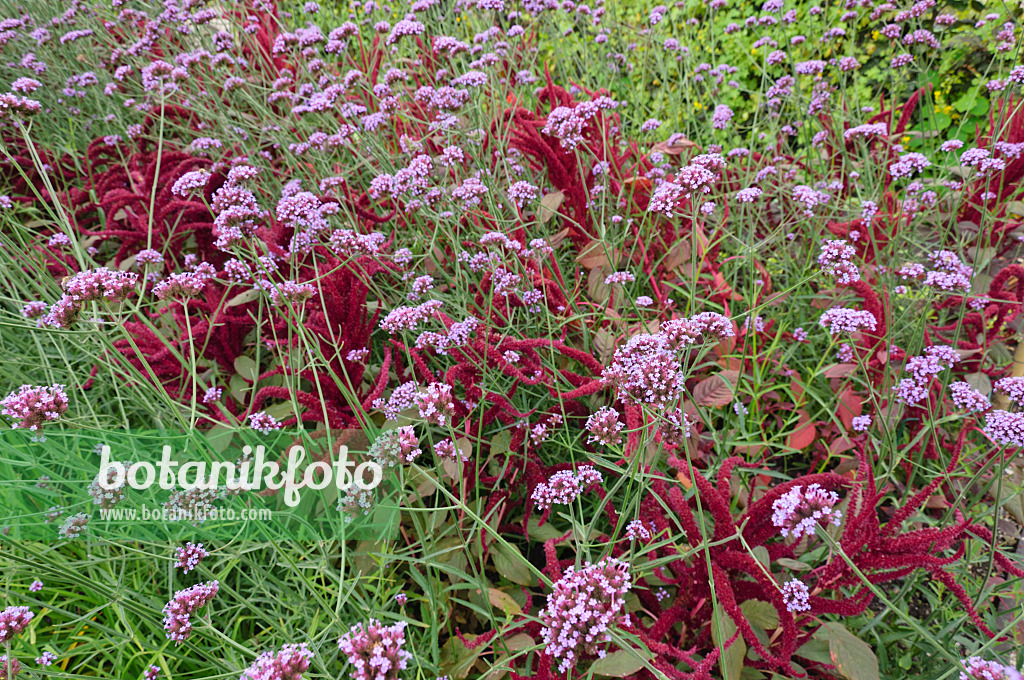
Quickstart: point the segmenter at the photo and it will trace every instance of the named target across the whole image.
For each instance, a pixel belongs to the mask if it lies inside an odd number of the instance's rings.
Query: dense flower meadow
[[[356,3],[66,1],[5,4],[0,23],[0,356],[0,420],[42,445],[48,435],[152,428],[329,438],[357,429],[368,437],[366,456],[387,471],[386,490],[345,493],[329,509],[355,524],[386,506],[397,510],[391,532],[363,539],[330,537],[314,546],[203,537],[180,544],[106,542],[94,529],[99,510],[121,505],[132,489],[32,479],[40,523],[52,524],[52,542],[23,541],[1,526],[0,677],[238,677],[242,680],[627,677],[681,680],[790,678],[1019,680],[1024,530],[1024,259],[1024,72],[1019,7],[942,2],[685,0],[670,6],[545,0],[424,0]],[[212,508],[238,500],[238,490],[175,491],[167,506]],[[980,58],[968,81],[946,59],[966,44]]]

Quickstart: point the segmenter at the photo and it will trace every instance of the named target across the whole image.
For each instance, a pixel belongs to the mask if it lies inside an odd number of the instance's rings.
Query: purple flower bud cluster
[[[811,484],[805,488],[798,484],[773,502],[773,524],[779,528],[782,536],[798,539],[803,535],[813,535],[818,524],[823,521],[838,526],[841,518],[841,512],[833,508],[839,501],[838,495],[833,491],[827,491],[818,484]]]
[[[585,426],[589,434],[587,443],[598,443],[608,446],[621,444],[622,439],[621,431],[625,425],[619,421],[619,412],[610,407],[603,407],[589,416]]]
[[[1007,377],[996,381],[994,385],[995,389],[1007,395],[1013,403],[1019,406],[1024,406],[1024,377]]]
[[[924,285],[944,291],[954,291],[969,292],[971,287],[971,281],[973,274],[973,267],[963,263],[955,253],[947,250],[939,250],[931,253],[928,257],[933,269],[925,274]]]
[[[240,676],[240,680],[301,680],[302,676],[308,669],[314,653],[304,644],[286,644],[278,652],[263,652]]]
[[[651,523],[646,527],[642,520],[636,519],[631,521],[627,525],[625,535],[628,540],[645,542],[651,539],[655,524]]]
[[[897,400],[911,406],[915,405],[927,398],[931,379],[945,369],[952,366],[960,361],[960,356],[953,348],[943,345],[935,345],[925,349],[923,355],[912,357],[906,362],[905,371],[911,374],[912,378],[904,378],[892,388],[897,394]]]
[[[992,406],[986,396],[966,382],[958,381],[949,384],[948,388],[952,399],[957,408],[971,412],[978,412],[987,410]]]
[[[962,662],[963,668],[959,676],[959,680],[1021,680],[1021,674],[1013,668],[991,661],[984,660],[980,657],[969,657]]]
[[[367,624],[357,623],[344,635],[338,641],[338,647],[353,667],[351,674],[352,680],[397,680],[401,671],[407,668],[408,662],[413,656],[404,649],[406,621],[400,621],[390,626],[385,626],[377,619],[370,619]]]
[[[205,606],[212,600],[219,590],[219,582],[215,580],[199,584],[176,592],[173,598],[164,607],[164,626],[167,638],[173,640],[178,644],[189,638],[192,632],[191,616],[197,610]]]
[[[249,414],[250,427],[255,430],[267,436],[271,431],[281,429],[282,425],[277,419],[264,411]]]
[[[546,608],[538,614],[544,627],[540,633],[545,647],[544,652],[559,662],[559,672],[564,673],[581,661],[584,655],[595,655],[602,659],[607,653],[601,646],[610,640],[609,631],[617,626],[627,626],[631,624],[629,614],[624,612],[625,596],[632,587],[628,563],[612,558],[606,558],[595,564],[586,563],[579,571],[571,566],[553,586],[553,591],[547,598]]]
[[[984,428],[985,433],[999,445],[1024,447],[1024,413],[999,410],[993,410],[986,415],[986,422]]]
[[[0,415],[14,419],[13,427],[32,430],[38,430],[44,423],[57,421],[68,409],[68,398],[64,390],[64,385],[55,384],[51,386],[40,386],[22,385],[19,389],[8,394],[0,403]]]
[[[798,579],[793,579],[782,586],[781,592],[788,611],[795,613],[810,610],[808,586]]]
[[[455,412],[451,386],[441,383],[431,383],[424,392],[418,392],[414,398],[415,403],[419,410],[419,415],[430,423],[436,424],[443,427],[449,425]]]
[[[99,475],[88,485],[88,492],[93,499],[93,503],[103,509],[108,509],[114,507],[124,498],[126,486],[126,475],[122,477],[120,483],[114,484],[118,472],[112,467],[106,470],[105,486],[101,484]],[[124,470],[128,470],[133,463],[130,461],[121,461]]]
[[[35,662],[37,665],[44,666],[50,666],[55,661],[57,657],[54,653],[49,651],[45,651],[38,657],[36,657]]]
[[[850,308],[832,308],[823,313],[819,322],[822,327],[826,328],[833,337],[843,333],[851,334],[864,329],[872,331],[876,329],[877,320],[871,312],[864,310],[858,310]]]
[[[10,678],[14,678],[22,671],[22,666],[19,660],[13,656],[9,658],[7,654],[0,656],[0,680],[8,680],[8,665],[10,668]]]
[[[568,470],[562,470],[553,474],[546,483],[537,484],[531,495],[531,499],[535,502],[537,508],[541,510],[548,510],[555,504],[569,505],[581,495],[587,487],[604,482],[601,473],[591,466],[582,466],[575,472]]]
[[[419,441],[412,426],[404,426],[381,433],[370,447],[368,454],[373,460],[383,468],[395,467],[403,463],[411,462],[423,453],[419,447]]]
[[[183,569],[183,573],[187,573],[197,567],[199,563],[209,555],[208,551],[204,547],[202,543],[197,544],[192,542],[188,542],[183,546],[176,548],[175,553],[175,567]]]
[[[822,273],[836,278],[840,284],[847,285],[860,280],[860,275],[857,266],[850,260],[856,253],[855,249],[847,244],[845,240],[826,240],[821,247],[821,252],[817,261]]]
[[[7,644],[16,635],[20,634],[28,625],[35,616],[33,612],[26,606],[10,606],[0,612],[0,643]]]
[[[62,539],[71,540],[78,538],[84,531],[90,519],[89,515],[82,513],[77,513],[68,517],[57,532]]]

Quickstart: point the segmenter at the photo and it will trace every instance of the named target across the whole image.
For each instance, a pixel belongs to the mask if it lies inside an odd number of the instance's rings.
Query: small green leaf
[[[781,566],[796,571],[806,571],[812,568],[810,565],[804,562],[788,558],[777,558],[776,563]]]
[[[244,355],[237,357],[234,361],[235,372],[249,382],[254,382],[258,376],[258,367],[255,361],[250,357]]]
[[[639,671],[643,666],[643,660],[651,659],[652,655],[644,650],[634,649],[632,650],[620,650],[607,655],[603,658],[595,661],[591,668],[594,674],[609,677],[626,677]]]

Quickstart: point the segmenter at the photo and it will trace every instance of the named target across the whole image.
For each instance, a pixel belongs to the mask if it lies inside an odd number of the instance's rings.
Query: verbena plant
[[[37,3],[4,11],[0,244],[4,278],[0,341],[6,424],[32,433],[9,449],[31,454],[66,433],[99,441],[155,428],[209,452],[276,431],[331,456],[357,432],[366,436],[363,458],[388,470],[383,488],[316,499],[341,528],[317,541],[269,541],[258,531],[226,537],[197,520],[189,542],[105,539],[99,512],[132,501],[133,489],[104,490],[70,463],[38,480],[4,457],[10,536],[1,543],[8,608],[0,614],[4,678],[22,672],[77,677],[417,678],[602,676],[648,678],[1011,678],[1017,673],[1023,473],[1014,460],[1024,440],[1024,351],[1017,351],[1024,269],[1014,261],[1021,236],[1024,123],[1017,9],[860,2],[824,7],[769,0],[763,7],[687,2],[666,6],[420,0],[407,6],[244,3]],[[255,493],[180,489],[165,504],[193,509],[257,504]],[[949,59],[970,50],[973,71]],[[26,539],[42,526],[52,542]]]

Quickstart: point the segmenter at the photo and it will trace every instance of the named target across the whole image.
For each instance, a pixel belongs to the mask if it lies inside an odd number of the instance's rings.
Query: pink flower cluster
[[[392,467],[415,460],[422,452],[419,447],[419,441],[412,426],[404,426],[381,433],[370,447],[368,454],[379,465],[384,468]]]
[[[353,680],[398,680],[400,670],[405,670],[412,655],[403,649],[406,640],[404,632],[407,625],[405,621],[400,621],[390,626],[384,626],[379,620],[371,619],[367,624],[357,623],[344,635],[338,641],[338,647],[353,667],[352,676]]]
[[[999,410],[993,410],[987,414],[984,430],[989,437],[999,445],[1024,447],[1024,413]]]
[[[586,428],[589,433],[588,443],[599,443],[606,446],[617,445],[622,442],[621,430],[625,427],[619,419],[619,412],[609,407],[603,407],[590,415],[586,423]]]
[[[209,555],[208,551],[204,547],[202,543],[197,544],[192,542],[188,542],[183,546],[178,547],[175,552],[175,567],[183,569],[183,573],[187,573],[197,567],[199,563]]]
[[[1007,377],[996,381],[994,385],[995,389],[1007,395],[1013,403],[1019,406],[1024,406],[1024,377]]]
[[[912,357],[906,362],[905,371],[911,374],[912,378],[901,379],[899,383],[893,387],[898,401],[913,406],[927,398],[929,386],[933,377],[943,370],[952,366],[960,361],[960,356],[953,348],[945,345],[935,345],[925,349],[923,355]]]
[[[782,536],[797,539],[804,535],[813,535],[819,522],[832,523],[838,527],[842,514],[833,508],[839,501],[838,495],[833,491],[827,491],[818,484],[811,484],[805,488],[799,485],[795,486],[773,502],[773,524],[779,528]]]
[[[16,420],[12,427],[33,430],[38,430],[44,423],[57,421],[68,409],[68,398],[64,390],[64,385],[55,384],[51,386],[40,386],[22,385],[19,389],[8,394],[0,403],[0,414]]]
[[[959,676],[959,680],[1021,680],[1021,674],[1013,668],[991,661],[984,660],[980,657],[969,657],[962,662],[963,668]]]
[[[844,333],[852,334],[863,329],[875,331],[877,322],[875,317],[870,311],[848,308],[832,308],[823,313],[819,321],[820,325],[828,330],[830,335],[834,336]]]
[[[594,655],[603,658],[607,652],[600,647],[610,639],[609,631],[618,625],[630,626],[629,614],[624,612],[625,596],[632,587],[628,563],[612,558],[606,558],[595,564],[587,563],[580,571],[571,566],[553,586],[553,591],[547,598],[546,608],[538,614],[544,627],[541,634],[546,654],[557,660],[559,672],[564,673],[579,663],[584,655]]]
[[[826,240],[821,247],[821,252],[817,261],[822,272],[827,275],[835,277],[839,283],[846,285],[860,280],[859,268],[850,260],[856,253],[855,249],[844,240]]]
[[[28,625],[34,617],[34,613],[26,606],[9,606],[0,613],[0,643],[7,644],[16,635],[20,634]]]
[[[302,676],[308,669],[314,653],[304,644],[286,644],[277,652],[264,652],[242,673],[239,680],[301,680]]]
[[[424,392],[418,392],[414,398],[415,403],[419,410],[419,415],[428,422],[443,426],[448,425],[455,412],[453,397],[451,393],[452,386],[441,383],[431,383]]]
[[[581,495],[586,488],[592,485],[602,483],[603,479],[601,473],[592,466],[581,466],[575,473],[571,470],[562,470],[553,474],[546,483],[539,484],[534,488],[531,498],[539,509],[546,510],[557,504],[568,505]]]
[[[219,582],[215,580],[199,584],[176,592],[173,598],[164,607],[164,626],[167,638],[173,640],[179,644],[190,637],[192,630],[191,616],[197,610],[205,606],[212,600],[219,590]]]

